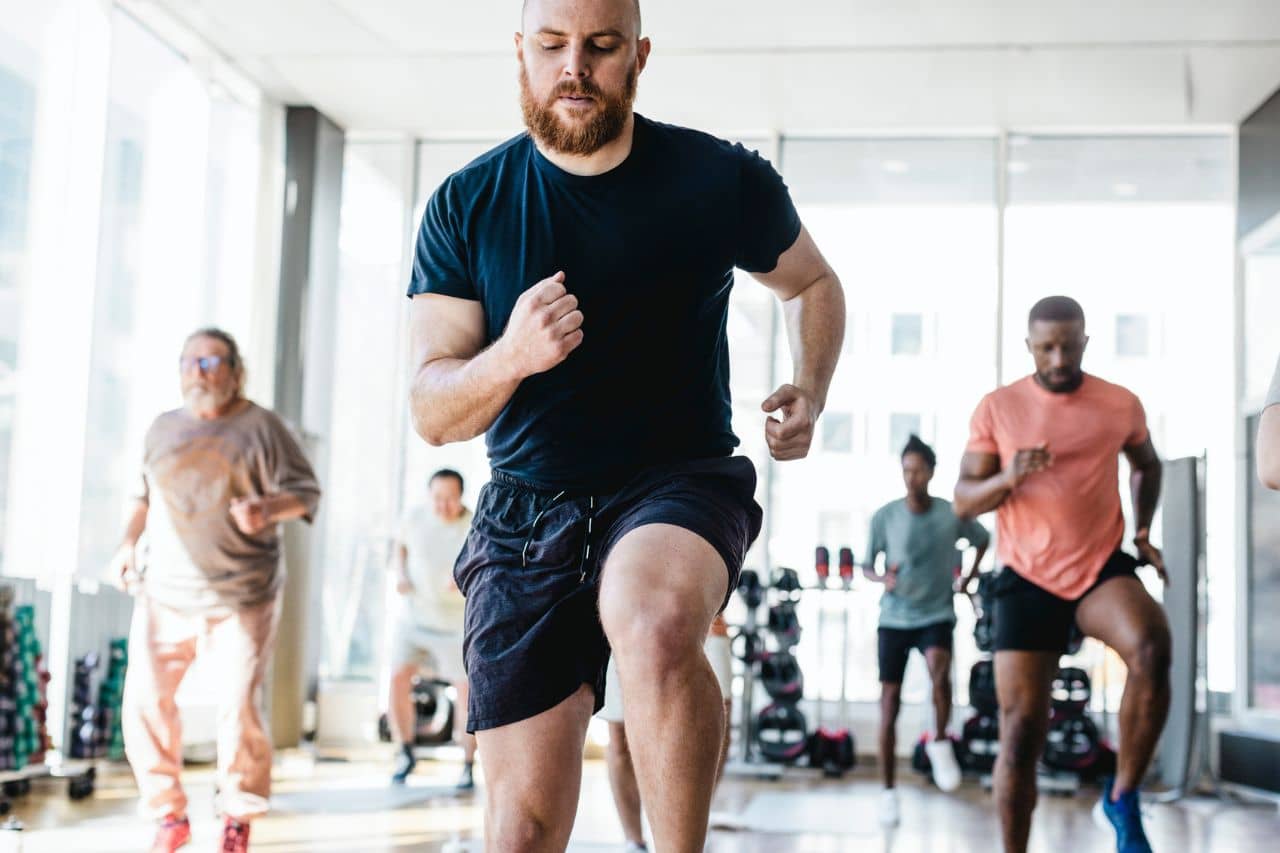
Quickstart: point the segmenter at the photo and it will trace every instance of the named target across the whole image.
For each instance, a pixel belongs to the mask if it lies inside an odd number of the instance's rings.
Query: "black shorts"
[[[720,554],[728,570],[725,604],[735,587],[747,551],[761,529],[762,511],[753,498],[757,479],[751,462],[743,456],[661,465],[638,475],[616,492],[597,496],[535,488],[497,471],[481,492],[469,534],[453,571],[465,599],[464,659],[470,687],[467,729],[472,732],[519,722],[556,706],[586,683],[594,686],[596,712],[602,707],[609,648],[598,614],[599,573],[613,545],[630,531],[648,524],[670,524],[689,530],[710,543]]]
[[[995,601],[993,621],[995,650],[1039,651],[1065,653],[1076,627],[1075,614],[1080,601],[1105,582],[1118,577],[1136,577],[1137,559],[1118,549],[1106,562],[1094,584],[1077,599],[1067,600],[1048,592],[1007,566],[996,577],[992,586],[992,595]]]
[[[878,650],[880,682],[900,684],[903,679],[911,649],[917,649],[923,654],[927,648],[942,648],[951,652],[953,645],[954,621],[947,620],[912,629],[899,629],[884,627],[878,628]]]

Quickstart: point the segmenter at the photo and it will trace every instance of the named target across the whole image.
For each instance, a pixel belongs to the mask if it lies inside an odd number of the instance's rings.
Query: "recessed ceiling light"
[[[1135,184],[1126,182],[1119,182],[1112,185],[1112,190],[1114,195],[1118,197],[1123,197],[1127,198],[1136,196],[1138,192],[1138,188]]]
[[[907,162],[900,160],[886,160],[881,163],[883,171],[893,174],[902,174],[908,172],[910,167]]]
[[[1030,165],[1026,161],[1012,160],[1007,163],[1007,169],[1010,174],[1023,174],[1029,171]]]

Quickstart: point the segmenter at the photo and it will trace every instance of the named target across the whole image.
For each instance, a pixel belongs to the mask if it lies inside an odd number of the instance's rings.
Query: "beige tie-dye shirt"
[[[251,402],[238,411],[214,420],[200,420],[182,408],[158,416],[147,434],[139,498],[148,502],[143,581],[146,595],[164,604],[183,609],[198,609],[222,605],[245,609],[273,598],[285,578],[280,559],[279,525],[271,525],[253,537],[239,531],[229,511],[233,499],[289,493],[307,505],[306,520],[311,521],[321,494],[314,472],[292,432],[276,414]]]

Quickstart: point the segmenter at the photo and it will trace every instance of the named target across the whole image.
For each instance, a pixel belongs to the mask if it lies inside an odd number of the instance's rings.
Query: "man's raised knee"
[[[1171,641],[1168,629],[1163,627],[1149,632],[1136,647],[1125,662],[1130,675],[1159,684],[1168,682],[1171,664]]]
[[[1001,709],[999,722],[1000,730],[1000,758],[1014,768],[1025,770],[1029,768],[1034,769],[1043,750],[1047,722],[1021,711]]]
[[[707,627],[697,605],[678,595],[658,593],[642,603],[601,602],[602,623],[621,666],[628,668],[636,665],[661,671],[671,671],[695,659],[706,633]]]

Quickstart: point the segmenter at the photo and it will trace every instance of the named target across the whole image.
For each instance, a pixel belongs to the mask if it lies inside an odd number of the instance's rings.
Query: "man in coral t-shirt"
[[[975,411],[954,503],[956,514],[970,518],[996,509],[1000,561],[1004,567],[995,584],[995,667],[1000,710],[1000,750],[994,777],[1005,851],[1026,851],[1036,796],[1036,767],[1048,734],[1051,681],[1074,626],[1116,650],[1129,670],[1119,715],[1120,747],[1116,777],[1105,784],[1099,810],[1116,830],[1118,849],[1124,853],[1148,851],[1136,794],[1162,730],[1169,705],[1170,636],[1166,615],[1135,575],[1136,568],[1149,563],[1165,579],[1162,554],[1147,538],[1160,494],[1162,466],[1151,441],[1143,408],[1134,393],[1081,371],[1087,339],[1081,305],[1065,296],[1043,298],[1030,312],[1027,343],[1036,373],[986,395]],[[1129,459],[1137,559],[1121,550],[1125,526],[1117,485],[1121,452]]]

